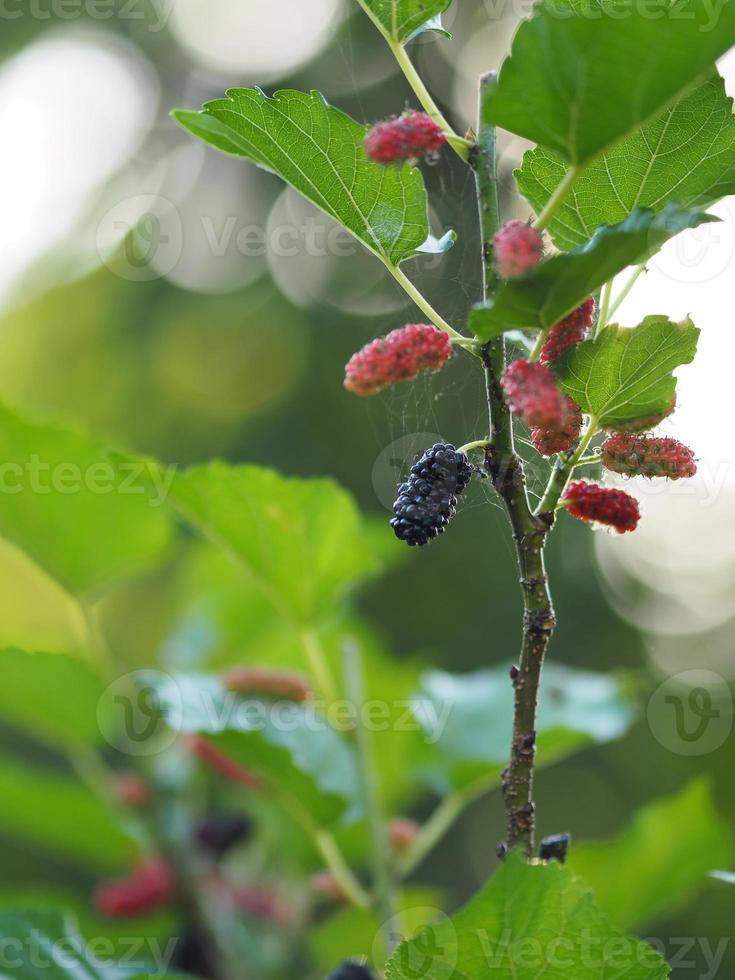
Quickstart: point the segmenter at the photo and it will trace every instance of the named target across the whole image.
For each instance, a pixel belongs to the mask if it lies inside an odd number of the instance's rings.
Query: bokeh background
[[[362,121],[377,120],[414,103],[383,42],[351,0],[131,0],[127,3],[62,0],[7,1],[0,10],[0,215],[0,390],[3,400],[39,415],[77,421],[114,443],[181,465],[213,458],[262,463],[289,475],[330,475],[352,491],[366,513],[385,519],[405,461],[439,435],[458,443],[483,436],[484,410],[480,379],[468,380],[460,357],[440,377],[363,401],[342,390],[342,367],[350,354],[369,339],[419,316],[379,264],[275,178],[198,146],[168,119],[172,107],[196,107],[231,86],[318,88],[336,105]],[[645,313],[691,314],[703,332],[698,364],[680,371],[679,410],[665,428],[694,446],[701,474],[685,485],[640,486],[645,518],[637,535],[615,538],[561,520],[549,551],[560,624],[551,655],[563,663],[599,670],[626,671],[645,694],[641,718],[625,741],[586,752],[539,775],[537,798],[541,833],[571,829],[583,839],[610,837],[627,824],[638,807],[704,773],[711,778],[718,810],[732,826],[735,815],[731,691],[735,675],[735,481],[731,402],[735,339],[732,293],[735,247],[732,201],[715,209],[724,218],[669,245],[621,309],[620,321],[632,325]],[[418,654],[457,672],[509,660],[516,648],[519,608],[514,561],[502,512],[478,485],[442,543],[400,564],[361,595],[361,609],[396,657]],[[412,49],[418,68],[460,132],[473,124],[477,75],[500,64],[523,8],[520,4],[459,0],[444,17],[452,40],[419,40]],[[410,273],[448,320],[461,327],[478,290],[477,238],[468,172],[448,153],[426,172],[435,231],[457,228],[459,244],[444,258],[413,262]],[[74,642],[75,624],[62,594],[18,552],[0,541],[0,643],[64,650]],[[453,906],[473,892],[494,866],[494,842],[502,836],[502,804],[495,793],[470,809],[422,874],[445,889]],[[161,573],[112,596],[104,613],[111,637],[148,664],[169,641],[172,576]],[[713,880],[685,909],[648,927],[667,944],[677,936],[732,937],[735,889]],[[659,687],[674,676],[690,687],[709,686],[724,714],[718,737],[694,746],[679,739]],[[2,884],[70,879],[72,870],[16,845],[3,849]],[[501,140],[505,216],[527,216],[529,210],[512,195],[511,173],[526,146],[518,139]],[[677,977],[707,976],[696,948],[673,973]],[[734,941],[716,976],[734,975]],[[721,67],[735,91],[735,56]]]

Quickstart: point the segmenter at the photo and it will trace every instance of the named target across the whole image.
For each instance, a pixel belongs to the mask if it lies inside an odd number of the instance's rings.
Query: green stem
[[[502,389],[501,380],[506,361],[505,340],[502,336],[491,341],[482,349],[490,423],[490,445],[486,451],[486,464],[496,490],[504,502],[513,533],[522,589],[524,613],[520,663],[512,672],[514,691],[514,720],[510,763],[504,775],[503,788],[507,819],[506,848],[521,846],[530,857],[533,852],[535,827],[533,793],[537,699],[544,656],[555,625],[555,618],[544,561],[544,546],[551,524],[533,515],[529,502],[523,465],[515,449],[512,417]],[[500,224],[497,179],[496,139],[494,128],[484,124],[480,113],[477,148],[473,156],[482,231],[484,298],[495,288],[493,241]],[[492,74],[481,78],[480,105],[483,101],[484,89],[494,81]],[[563,196],[556,194],[559,204]]]
[[[555,464],[544,495],[535,512],[539,516],[553,514],[576,466],[580,465],[585,462],[584,455],[592,440],[599,431],[599,425],[595,418],[591,416],[586,430],[575,452],[570,455],[560,455]]]
[[[327,867],[340,887],[342,892],[351,904],[361,909],[370,909],[372,902],[371,897],[362,887],[355,877],[343,856],[332,834],[322,829],[315,829],[313,833],[314,840]]]
[[[362,712],[364,701],[364,683],[361,656],[356,643],[352,642],[345,645],[344,656],[346,689],[357,718],[355,737],[357,752],[358,774],[363,805],[370,834],[373,877],[373,883],[376,899],[375,906],[385,943],[386,961],[393,951],[392,924],[396,912],[393,875],[389,859],[389,842],[385,822],[375,762],[374,750],[369,731],[363,723]]]
[[[642,264],[635,270],[621,290],[609,310],[608,319],[615,315],[622,304],[631,292],[641,275],[648,272],[647,264]]]
[[[610,314],[610,307],[613,283],[610,279],[603,288],[600,310],[596,332],[598,335],[604,328],[608,322]]]
[[[547,202],[541,213],[534,223],[534,228],[539,231],[545,230],[564,202],[573,185],[582,172],[583,168],[581,165],[574,165],[567,172]]]
[[[457,451],[461,453],[465,453],[477,449],[487,449],[489,445],[489,440],[487,438],[470,442],[460,447]]]
[[[392,52],[422,107],[442,128],[451,147],[464,162],[468,161],[470,151],[473,145],[470,141],[458,135],[451,126],[439,109],[414,66],[402,44],[392,39],[388,42]]]
[[[303,628],[301,632],[302,643],[311,672],[321,693],[331,705],[339,699],[339,692],[322,645],[316,632],[309,628]]]
[[[385,265],[395,279],[414,302],[436,327],[444,331],[455,341],[463,345],[471,339],[463,336],[453,328],[445,321],[407,277],[400,268],[384,260]]]

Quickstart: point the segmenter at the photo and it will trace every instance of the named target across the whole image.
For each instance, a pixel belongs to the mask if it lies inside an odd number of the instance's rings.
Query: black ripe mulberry
[[[351,961],[347,961],[342,964],[329,976],[328,980],[374,980],[373,975],[366,967]]]
[[[412,466],[408,480],[399,487],[397,499],[394,504],[395,517],[390,521],[397,537],[412,546],[425,544],[444,531],[456,508],[457,498],[467,486],[472,474],[472,469],[466,456],[450,444],[437,443],[431,448]]]

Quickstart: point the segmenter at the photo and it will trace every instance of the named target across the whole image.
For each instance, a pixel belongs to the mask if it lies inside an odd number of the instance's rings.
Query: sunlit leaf
[[[53,746],[64,744],[72,746],[100,741],[101,734],[96,715],[103,684],[99,675],[89,663],[78,658],[62,654],[30,653],[16,649],[0,650],[0,716]]]
[[[687,904],[706,885],[708,873],[712,867],[729,862],[733,854],[732,835],[726,824],[716,811],[710,786],[706,779],[697,779],[674,795],[654,801],[637,813],[632,822],[617,838],[609,841],[575,844],[570,848],[569,864],[591,888],[600,906],[621,929],[640,929]],[[637,884],[633,890],[629,886],[633,879]]]
[[[362,145],[367,129],[334,107],[329,106],[319,92],[279,91],[269,98],[258,88],[228,90],[226,98],[206,103],[201,112],[177,111],[173,117],[193,134],[223,152],[247,158],[278,175],[351,232],[372,252],[394,266],[421,251],[429,236],[426,194],[421,173],[414,166],[386,167],[369,160]],[[452,243],[445,238],[445,248]]]
[[[309,704],[272,703],[238,698],[224,690],[219,679],[210,676],[177,674],[166,679],[158,672],[151,676],[141,675],[140,684],[151,687],[164,717],[177,732],[204,735],[224,753],[263,779],[266,786],[272,785],[295,806],[303,807],[318,823],[330,824],[347,815],[355,817],[358,794],[354,752],[347,740],[329,725],[327,718]]]
[[[386,980],[512,980],[536,980],[542,976],[591,980],[664,980],[670,975],[666,963],[653,948],[618,933],[595,904],[589,890],[569,870],[555,862],[543,865],[530,865],[517,853],[511,854],[487,885],[458,914],[419,931],[415,937],[401,944],[387,966]]]
[[[726,96],[723,78],[718,76],[686,95],[645,126],[605,153],[582,173],[549,225],[549,231],[558,248],[571,249],[588,241],[599,225],[621,223],[636,207],[649,207],[658,212],[671,200],[686,206],[706,208],[721,198],[735,193],[735,117],[732,110],[732,100]],[[539,147],[524,154],[522,167],[515,174],[520,191],[540,213],[568,169],[562,156]]]
[[[122,577],[146,568],[160,558],[170,538],[170,525],[161,507],[154,507],[144,476],[142,462],[116,466],[108,457],[103,443],[79,431],[55,425],[46,425],[26,419],[0,405],[0,456],[4,466],[0,490],[0,533],[22,549],[70,592],[78,594],[101,588]]]
[[[508,670],[505,666],[461,675],[432,670],[423,677],[420,691],[414,699],[414,711],[421,722],[428,742],[425,757],[426,775],[440,789],[467,785],[485,776],[498,778],[507,761],[512,731],[513,699]],[[606,742],[622,737],[633,720],[634,711],[621,686],[614,678],[550,663],[545,667],[537,723],[537,765],[549,764],[587,745]]]
[[[537,7],[532,17],[518,28],[510,56],[503,65],[496,85],[488,91],[483,108],[485,119],[557,153],[571,164],[585,163],[645,123],[710,70],[712,63],[735,43],[735,4],[729,0],[715,10],[706,0],[685,0],[672,6],[664,0],[643,7],[629,4],[626,0],[548,0]]]
[[[437,31],[446,35],[441,24],[441,15],[447,8],[452,0],[358,0],[363,7],[380,26],[387,38],[399,43],[404,43],[410,39],[428,30]]]
[[[560,363],[557,378],[560,387],[575,400],[585,412],[594,415],[604,426],[666,411],[671,405],[676,390],[675,367],[693,361],[700,333],[689,319],[676,323],[663,316],[648,316],[639,326],[630,329],[610,324],[597,338],[578,345]]]

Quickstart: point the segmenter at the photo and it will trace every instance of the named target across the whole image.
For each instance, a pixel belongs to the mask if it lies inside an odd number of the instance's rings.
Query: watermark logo
[[[99,700],[97,708],[97,722],[106,741],[119,751],[131,756],[146,756],[156,754],[168,748],[176,739],[178,731],[162,718],[156,696],[156,688],[170,680],[165,673],[153,670],[139,670],[122,675],[106,688]],[[176,685],[166,685],[171,699],[179,695]],[[183,705],[178,703],[177,707],[180,714]]]
[[[679,673],[669,678],[660,685],[649,700],[647,716],[650,729],[659,743],[673,753],[684,756],[701,756],[715,751],[723,745],[733,730],[733,697],[728,685],[720,675],[710,670],[695,669]]]
[[[148,194],[134,196],[119,202],[106,213],[98,225],[96,235],[96,244],[99,257],[112,272],[124,279],[135,282],[150,281],[165,276],[173,270],[180,260],[183,249],[183,230],[180,215],[172,202],[160,196]]]

